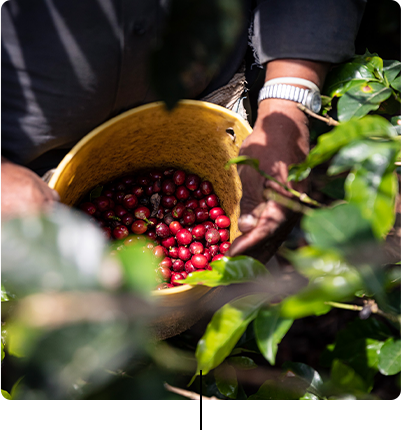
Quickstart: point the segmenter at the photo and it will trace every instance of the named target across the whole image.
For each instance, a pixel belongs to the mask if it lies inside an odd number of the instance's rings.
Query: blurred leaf
[[[334,359],[331,370],[331,382],[337,387],[341,389],[348,394],[352,394],[362,392],[369,392],[367,385],[361,376],[356,373],[355,370],[340,361],[342,360]]]
[[[319,397],[311,393],[306,392],[303,396],[298,399],[301,400],[320,400]]]
[[[231,165],[235,164],[246,165],[247,165],[253,168],[258,171],[259,171],[259,161],[258,159],[249,157],[244,155],[245,156],[240,156],[230,159],[225,165],[225,169],[229,169]]]
[[[233,366],[223,364],[223,365],[218,367],[214,370],[214,374],[216,382],[217,387],[221,394],[232,399],[236,399],[238,391],[238,383],[235,370]]]
[[[394,340],[393,338],[389,338],[383,345],[380,350],[379,357],[379,371],[384,375],[395,375],[401,371],[401,340]]]
[[[7,400],[12,400],[12,398],[10,394],[6,391],[2,389],[1,392],[2,396]]]
[[[396,130],[399,136],[400,134],[401,136],[401,115],[397,115],[399,116],[393,116],[390,120],[391,124],[393,125]]]
[[[167,20],[163,34],[150,59],[150,72],[152,84],[156,92],[166,104],[169,109],[173,108],[179,99],[192,97],[199,92],[199,88],[203,89],[220,68],[231,53],[241,33],[245,28],[245,19],[242,0],[206,0],[199,2],[192,0],[172,0],[169,4]]]
[[[148,250],[143,244],[137,244],[126,247],[117,253],[116,255],[123,266],[127,289],[132,290],[144,295],[150,295],[151,291],[155,290],[158,283],[156,277],[156,271],[158,266],[158,262],[151,250]]]
[[[292,319],[280,318],[280,306],[276,305],[272,305],[267,308],[261,308],[259,311],[254,323],[254,329],[258,346],[265,359],[274,367],[278,345],[281,341],[292,325],[293,321]]]
[[[391,89],[378,82],[371,82],[369,83],[363,83],[351,87],[340,99],[337,106],[339,121],[344,122],[349,120],[352,118],[361,118],[371,111],[378,109],[380,103],[389,98],[392,93]]]
[[[322,378],[316,370],[309,366],[303,363],[291,362],[288,361],[283,364],[283,369],[288,370],[292,372],[307,383],[307,387],[306,390],[314,395],[321,396],[321,390],[323,383]]]
[[[341,123],[330,132],[324,134],[319,137],[317,145],[312,149],[303,163],[295,165],[291,168],[291,175],[289,175],[288,180],[296,180],[304,179],[309,173],[310,169],[324,162],[332,157],[338,151],[343,147],[356,141],[363,140],[367,138],[375,138],[390,139],[396,136],[397,134],[393,126],[386,120],[379,116],[370,115],[359,119],[353,118],[344,123]]]
[[[236,257],[224,257],[211,263],[212,270],[207,270],[200,272],[194,272],[188,275],[186,279],[179,283],[195,285],[199,284],[211,287],[236,283],[248,282],[254,280],[259,276],[263,276],[269,273],[263,264],[253,258],[245,256],[240,256]]]
[[[342,204],[332,208],[324,209],[319,209],[312,211],[302,218],[302,227],[306,234],[308,242],[321,249],[326,249],[335,248],[339,250],[346,250],[356,244],[360,245],[365,242],[375,242],[369,222],[362,217],[359,207],[352,204]]]
[[[243,369],[253,369],[258,367],[255,362],[251,358],[244,356],[236,356],[234,357],[230,356],[227,360],[228,364],[230,364],[236,367]]]
[[[293,377],[284,376],[283,378],[275,380],[268,380],[264,382],[258,390],[257,393],[248,397],[248,400],[296,400],[305,394],[305,389],[306,385],[304,381],[297,377],[291,376]]]
[[[3,224],[1,241],[2,245],[2,278],[7,291],[13,293],[18,297],[38,291],[55,291],[75,289],[95,289],[101,285],[99,275],[103,260],[106,242],[102,232],[90,222],[87,216],[59,205],[48,216],[14,219]]]
[[[4,286],[3,285],[2,283],[1,286],[1,302],[5,302],[10,300]]]
[[[341,255],[333,249],[323,250],[311,246],[301,248],[295,252],[287,253],[286,256],[298,271],[310,279],[309,285],[298,293],[284,299],[281,304],[281,310],[280,314],[282,318],[290,318],[295,319],[313,315],[320,315],[329,312],[331,307],[324,303],[328,301],[343,301],[352,298],[355,292],[363,288],[364,286],[362,279],[357,270],[348,264]]]
[[[97,187],[93,189],[90,193],[89,199],[92,203],[93,200],[101,195],[103,190],[103,186],[97,186]]]
[[[212,369],[218,366],[230,353],[246,329],[249,323],[256,317],[258,310],[266,299],[265,295],[249,295],[232,301],[225,305],[214,314],[204,334],[198,343],[195,354],[197,359],[197,370],[196,375],[199,375],[201,369],[204,376]]]
[[[330,197],[337,200],[343,200],[344,198],[344,188],[345,178],[334,178],[336,179],[332,180],[325,185],[320,191]]]

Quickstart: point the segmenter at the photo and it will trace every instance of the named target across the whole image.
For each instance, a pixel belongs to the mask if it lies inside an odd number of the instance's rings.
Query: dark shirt
[[[68,150],[90,131],[112,117],[128,109],[157,100],[149,85],[148,72],[148,54],[160,38],[166,13],[164,0],[10,0],[2,6],[2,155],[17,163],[26,165],[41,174],[49,168],[55,167]],[[266,1],[258,2],[250,32],[250,41],[257,61],[261,64],[276,58],[299,58],[340,63],[354,54],[354,41],[365,4],[365,0],[288,0]],[[242,62],[248,45],[248,30],[239,39],[235,50],[225,65],[203,93],[225,84],[234,74]]]

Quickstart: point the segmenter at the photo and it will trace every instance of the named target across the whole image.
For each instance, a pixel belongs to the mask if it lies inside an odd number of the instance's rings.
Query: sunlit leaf
[[[216,382],[217,387],[221,394],[232,399],[236,399],[238,391],[238,383],[235,370],[232,366],[224,364],[224,365],[218,367],[214,370],[214,374]]]
[[[207,270],[200,272],[194,272],[188,275],[186,279],[181,281],[182,284],[188,284],[195,285],[199,284],[211,287],[215,287],[221,285],[228,285],[234,283],[239,283],[253,281],[258,277],[267,275],[269,273],[263,264],[253,258],[245,256],[239,256],[237,257],[224,257],[211,263],[212,270]]]
[[[323,385],[323,381],[320,375],[316,370],[309,366],[303,363],[293,362],[288,362],[288,361],[283,364],[283,369],[289,370],[302,379],[307,383],[307,391],[314,394],[314,395],[321,396],[321,389]]]
[[[331,370],[331,382],[337,387],[343,390],[343,392],[352,394],[362,392],[369,392],[369,389],[366,383],[361,376],[356,373],[354,369],[349,366],[345,364],[339,359],[334,359]]]
[[[249,323],[256,317],[258,310],[263,304],[266,299],[265,295],[249,295],[244,297],[234,300],[224,306],[215,313],[207,327],[206,331],[198,343],[196,350],[197,366],[197,370],[196,375],[199,375],[201,369],[204,376],[212,369],[220,365],[230,353],[246,329]]]
[[[292,319],[280,318],[280,306],[276,305],[265,308],[261,308],[259,311],[254,323],[254,327],[257,344],[262,354],[271,365],[275,365],[275,359],[278,347],[278,345],[281,341],[292,325],[293,321]]]
[[[392,93],[391,89],[378,82],[370,82],[368,83],[363,83],[351,87],[340,99],[337,106],[339,120],[343,122],[350,120],[352,118],[361,118],[371,111],[378,109],[380,103],[390,97]]]
[[[381,374],[388,375],[395,375],[401,371],[401,340],[394,340],[393,338],[389,338],[383,345],[380,350],[379,359],[379,369]]]
[[[12,400],[12,398],[10,394],[6,391],[2,389],[1,392],[2,396],[7,400]]]

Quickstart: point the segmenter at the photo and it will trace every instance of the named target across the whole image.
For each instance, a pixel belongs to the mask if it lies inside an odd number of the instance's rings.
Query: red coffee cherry
[[[219,228],[226,228],[230,226],[230,219],[225,215],[221,215],[216,218],[215,223]]]
[[[142,234],[146,232],[147,230],[147,224],[142,220],[136,220],[136,221],[132,223],[131,228],[132,232],[136,234]]]
[[[94,215],[97,209],[95,205],[93,203],[89,202],[83,202],[79,207],[80,209],[89,215]]]
[[[198,269],[202,269],[205,268],[208,263],[207,259],[204,255],[200,254],[196,254],[192,256],[191,261],[194,267]]]

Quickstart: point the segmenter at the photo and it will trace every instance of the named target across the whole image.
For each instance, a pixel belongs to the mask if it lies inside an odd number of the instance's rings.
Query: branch
[[[321,121],[325,122],[330,126],[335,126],[339,125],[339,122],[330,117],[325,117],[317,114],[312,111],[301,104],[297,104],[298,109],[299,109],[308,115],[317,119]]]
[[[201,396],[199,394],[187,390],[172,386],[167,383],[164,383],[164,387],[169,391],[182,396],[188,398],[192,400],[200,400]],[[202,396],[202,400],[221,400],[216,397],[212,396],[213,397],[208,397]]]
[[[295,212],[301,213],[305,215],[309,213],[314,210],[306,206],[297,201],[292,200],[270,189],[266,188],[263,193],[264,198],[267,200],[271,200],[275,201],[280,204]]]

